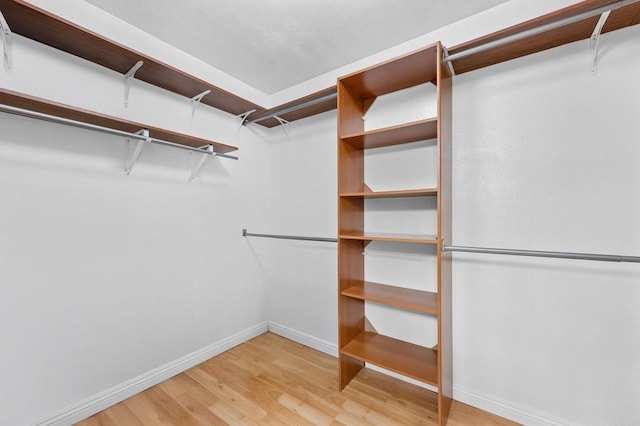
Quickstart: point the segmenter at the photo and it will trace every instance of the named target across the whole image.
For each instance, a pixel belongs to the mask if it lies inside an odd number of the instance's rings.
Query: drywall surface
[[[454,84],[454,243],[464,245],[631,255],[640,256],[640,167],[640,127],[638,123],[640,83],[640,28],[635,27],[602,36],[597,74],[590,73],[589,41],[580,42],[457,77]],[[455,385],[491,400],[492,396],[551,415],[548,422],[602,425],[640,424],[640,342],[637,337],[640,330],[640,265],[563,260],[533,259],[456,254],[454,272]]]
[[[601,40],[597,74],[591,74],[588,40],[455,77],[454,81],[454,244],[510,248],[640,255],[640,167],[640,132],[639,115],[640,29],[636,27],[605,35]],[[455,398],[525,424],[640,425],[640,310],[640,265],[464,254],[454,254],[454,378]],[[290,142],[282,138],[268,154],[274,170],[272,186],[284,189],[272,207],[273,227],[258,232],[309,235],[335,236],[336,201],[326,194],[335,184],[335,136],[332,114],[293,123]],[[319,243],[260,241],[274,249],[268,260],[268,315],[283,325],[334,343],[335,309],[336,286],[335,261]],[[404,147],[393,147],[366,154],[365,175],[375,189],[386,189],[385,181],[398,186],[429,185],[432,144],[427,141]],[[366,248],[367,278],[416,287],[433,285],[432,252],[372,243]],[[412,225],[427,227],[433,222],[432,204],[409,201],[391,205],[388,200],[367,204],[366,227],[375,230],[400,230]],[[431,110],[429,87],[378,100],[366,116],[368,129],[420,118]],[[434,324],[393,311],[367,306],[367,315],[378,330],[426,345],[434,339]],[[411,172],[421,165],[427,180],[423,182]],[[299,214],[314,205],[307,221]]]
[[[263,227],[253,222],[247,225],[251,232],[335,238],[337,225],[336,194],[337,177],[336,172],[336,115],[334,110],[305,120],[303,126],[292,125],[288,136],[281,127],[271,130],[271,146],[264,161],[270,163],[271,173],[263,177],[269,181],[269,208],[262,219]],[[287,326],[325,341],[337,342],[337,288],[335,284],[337,273],[336,243],[248,238],[248,244],[261,255],[264,274],[269,286],[266,302],[267,316],[270,321]]]
[[[195,181],[188,183],[189,154],[185,151],[157,145],[145,146],[130,176],[124,174],[126,142],[123,138],[0,113],[0,331],[3,349],[0,353],[0,425],[23,425],[35,423],[110,388],[265,321],[264,307],[265,291],[263,275],[255,255],[241,235],[242,226],[249,221],[258,226],[268,201],[267,182],[259,178],[268,146],[258,129],[248,131],[232,116],[201,105],[192,120],[189,100],[137,81],[132,85],[129,110],[123,107],[123,76],[17,36],[14,40],[14,70],[9,74],[0,71],[0,86],[11,89],[240,146],[240,161],[210,158]]]

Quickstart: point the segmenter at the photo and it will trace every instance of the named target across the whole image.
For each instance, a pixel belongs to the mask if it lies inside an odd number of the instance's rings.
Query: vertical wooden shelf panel
[[[349,75],[338,80],[338,302],[340,389],[345,388],[367,362],[438,387],[438,421],[441,426],[446,423],[452,399],[451,306],[451,254],[437,253],[437,294],[366,282],[364,275],[364,258],[362,254],[366,244],[371,241],[431,244],[441,244],[442,239],[450,240],[451,234],[451,76],[446,65],[442,64],[442,46],[438,43],[420,50]],[[401,189],[378,192],[371,191],[364,183],[364,152],[368,149],[434,139],[438,141],[438,188],[410,190]],[[437,236],[384,234],[364,232],[365,198],[395,198],[404,196],[436,196],[438,209]],[[437,86],[438,116],[377,130],[365,131],[362,117],[377,96],[429,82]],[[365,300],[411,310],[437,318],[438,339],[437,350],[424,347],[365,330]]]
[[[447,65],[440,62],[438,69],[438,143],[438,185],[439,189],[438,204],[438,230],[440,245],[444,241],[452,241],[452,76]],[[437,284],[438,306],[438,387],[439,391],[438,404],[440,424],[446,424],[453,398],[452,311],[452,253],[437,250],[438,256],[437,266],[438,272]]]
[[[366,242],[359,240],[338,239],[338,315],[340,319],[339,336],[339,348],[344,347],[364,330],[365,322],[364,301],[341,295],[342,291],[364,281],[364,260],[362,254]],[[338,192],[364,192],[364,152],[349,144],[338,143]],[[342,134],[362,132],[365,128],[362,118],[364,106],[362,99],[346,90],[338,82],[338,137]],[[342,198],[338,197],[338,232],[364,233],[364,198]],[[364,361],[339,353],[340,390],[344,388],[358,373],[364,366]]]

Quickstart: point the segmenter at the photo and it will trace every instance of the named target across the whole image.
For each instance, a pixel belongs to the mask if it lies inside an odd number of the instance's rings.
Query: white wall
[[[461,245],[640,255],[640,167],[640,132],[639,115],[640,29],[636,27],[603,36],[598,73],[591,75],[587,40],[456,77],[454,83],[454,243]],[[455,398],[527,424],[640,425],[640,342],[637,337],[640,329],[640,265],[455,254],[454,261],[454,378]],[[336,203],[326,192],[335,186],[335,126],[333,113],[293,123],[290,141],[276,143],[269,156],[275,170],[273,185],[282,189],[270,214],[281,217],[270,228],[257,231],[289,234],[335,236]],[[268,316],[282,325],[336,343],[336,301],[335,249],[315,247],[317,243],[254,241],[275,250],[268,256]],[[407,263],[387,261],[383,273],[410,282],[428,274],[418,268],[408,273]],[[374,311],[374,325],[397,331],[396,313]],[[366,168],[378,167],[376,179],[397,178],[399,168],[381,166],[370,156]],[[432,338],[428,323],[402,332],[417,340]],[[391,109],[385,114],[368,114],[367,126],[378,127],[370,121],[395,120],[399,110]],[[420,99],[399,99],[404,114],[420,111]],[[395,226],[391,218],[384,219],[375,210],[366,220],[379,226]],[[307,221],[301,215],[309,205],[324,212],[310,211]],[[313,166],[312,172],[295,162]],[[427,153],[428,147],[417,147],[418,152]],[[405,206],[410,216],[416,206]],[[369,267],[367,274],[382,273]]]
[[[0,353],[0,425],[29,425],[117,385],[265,321],[265,282],[258,255],[240,234],[246,223],[260,224],[269,204],[269,183],[257,178],[268,165],[264,160],[269,147],[259,129],[240,129],[236,118],[202,105],[192,122],[189,100],[135,80],[128,110],[123,108],[121,75],[17,36],[14,40],[14,72],[0,72],[0,86],[240,146],[240,160],[210,159],[195,182],[187,182],[188,152],[156,145],[145,146],[131,176],[124,175],[125,141],[121,138],[0,113],[0,333],[3,349]]]

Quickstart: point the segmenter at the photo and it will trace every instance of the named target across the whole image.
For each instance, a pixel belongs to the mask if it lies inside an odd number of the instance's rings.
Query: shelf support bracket
[[[124,76],[124,103],[125,107],[128,107],[128,102],[130,89],[131,85],[131,81],[134,77],[135,73],[143,66],[143,61],[138,61]]]
[[[3,51],[4,68],[6,72],[10,72],[12,68],[12,32],[1,11],[0,12],[0,36],[2,37]]]
[[[248,111],[237,115],[236,117],[240,119],[241,121],[241,126],[246,126],[248,118],[252,113],[256,111],[256,109],[253,109]]]
[[[273,116],[273,118],[277,120],[279,122],[283,129],[286,135],[289,136],[289,130],[290,122],[278,116]]]
[[[192,160],[191,160],[193,152],[189,152],[189,167],[190,169],[189,182],[192,182],[198,175],[207,159],[211,156],[215,156],[216,154],[214,150],[212,145],[207,145],[200,148],[203,149],[207,149],[200,155],[202,156],[194,168],[191,165]]]
[[[191,98],[190,99],[192,110],[191,118],[193,119],[195,112],[201,101],[204,97],[205,96],[211,93],[211,89],[208,89]]]
[[[138,159],[144,143],[151,143],[151,138],[149,137],[149,133],[148,129],[142,129],[134,133],[144,137],[146,139],[138,139],[136,146],[131,155],[127,154],[127,159],[125,167],[125,174],[129,175]],[[129,150],[129,146],[132,140],[128,138],[127,141],[127,153]]]
[[[600,38],[602,30],[611,11],[607,11],[601,14],[597,24],[596,25],[590,38],[590,44],[592,56],[592,73],[595,73],[597,70],[597,63],[599,43]]]

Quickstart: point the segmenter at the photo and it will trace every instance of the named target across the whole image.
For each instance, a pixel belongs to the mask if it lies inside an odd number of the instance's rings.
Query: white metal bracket
[[[598,22],[590,38],[590,44],[592,56],[592,73],[595,73],[597,70],[597,63],[599,42],[602,30],[608,17],[612,11],[607,11],[601,14]]]
[[[3,50],[4,68],[6,72],[10,72],[12,68],[12,33],[9,26],[0,10],[0,35],[2,38]]]
[[[127,138],[127,160],[125,166],[125,172],[128,176],[130,174],[139,156],[142,149],[144,143],[151,143],[151,138],[149,137],[149,133],[148,129],[142,129],[134,133],[144,137],[146,139],[138,139],[135,149],[129,154],[130,149],[131,139]]]
[[[143,61],[138,61],[124,76],[124,103],[125,107],[128,107],[128,101],[131,84],[131,81],[138,69],[140,69],[143,65]]]
[[[246,112],[237,115],[235,116],[241,120],[241,126],[245,126],[247,122],[248,118],[252,113],[256,111],[256,109],[253,109]]]
[[[283,128],[284,131],[287,136],[289,136],[289,130],[290,122],[278,116],[274,116],[273,118],[277,120]]]
[[[191,98],[190,99],[192,110],[191,118],[193,119],[195,112],[196,109],[199,105],[201,101],[204,97],[205,96],[211,93],[211,92],[210,88],[197,95]]]
[[[216,155],[212,145],[207,145],[200,148],[207,149],[201,155],[201,157],[197,164],[192,168],[192,156],[193,152],[189,152],[189,170],[190,168],[189,182],[192,182],[198,175],[207,159],[212,156]]]

